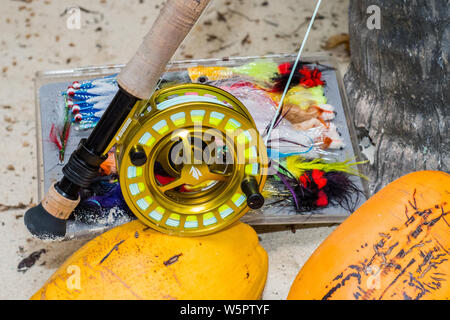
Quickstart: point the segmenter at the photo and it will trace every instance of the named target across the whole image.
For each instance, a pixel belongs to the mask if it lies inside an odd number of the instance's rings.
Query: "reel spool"
[[[215,87],[198,84],[185,84],[159,90],[151,98],[148,104],[141,103],[135,107],[135,119],[120,130],[118,136],[124,130],[124,135],[119,141],[116,151],[120,183],[123,195],[129,207],[140,220],[151,227],[165,233],[187,236],[205,235],[222,229],[239,219],[251,208],[260,208],[264,201],[260,193],[265,185],[268,167],[267,151],[251,116],[244,106],[232,95]]]

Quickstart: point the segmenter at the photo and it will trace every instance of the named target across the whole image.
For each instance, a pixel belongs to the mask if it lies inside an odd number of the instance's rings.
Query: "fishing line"
[[[286,95],[292,81],[295,71],[300,60],[301,55],[304,47],[309,36],[310,31],[314,22],[319,8],[322,0],[318,0],[313,14],[311,18],[310,22],[300,48],[291,72],[284,90],[274,117],[272,121],[266,136],[265,141],[266,146],[270,137],[276,121],[279,114],[284,101]]]

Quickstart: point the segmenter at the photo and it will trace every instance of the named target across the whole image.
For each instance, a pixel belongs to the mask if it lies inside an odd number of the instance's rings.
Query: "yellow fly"
[[[212,67],[198,66],[196,67],[188,68],[188,72],[192,82],[197,83],[206,83],[206,82],[219,80],[231,78],[233,76],[233,72],[231,68],[223,67]]]
[[[261,59],[240,66],[232,67],[210,67],[200,66],[189,68],[188,72],[192,82],[203,83],[220,80],[228,79],[234,76],[241,76],[249,78],[261,84],[269,85],[278,74],[278,66],[274,61]]]

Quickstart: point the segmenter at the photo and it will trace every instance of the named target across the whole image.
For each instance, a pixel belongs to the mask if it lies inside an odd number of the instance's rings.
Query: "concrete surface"
[[[36,169],[34,92],[33,78],[36,71],[51,70],[104,64],[125,63],[132,55],[156,16],[163,1],[146,0],[112,1],[75,0],[71,2],[51,0],[3,0],[0,10],[0,136],[0,241],[0,299],[27,299],[38,289],[65,259],[85,243],[87,239],[56,243],[46,243],[32,238],[23,225],[23,216],[26,206],[34,203],[37,196]],[[207,58],[229,56],[261,55],[271,53],[291,53],[297,50],[302,39],[314,6],[315,1],[297,0],[269,1],[259,0],[247,0],[235,1],[215,0],[177,54],[175,59]],[[257,228],[262,243],[269,255],[269,275],[263,299],[286,299],[290,285],[298,271],[313,251],[334,228],[329,226],[323,227],[292,228],[287,226]],[[304,52],[322,51],[321,47],[330,36],[347,31],[347,16],[348,0],[323,1],[320,12]],[[68,29],[66,22],[69,16],[64,11],[74,5],[81,7],[81,29]],[[25,272],[18,272],[18,263],[32,253],[42,249],[46,249],[35,264]],[[349,58],[344,48],[340,47],[328,52],[338,58],[341,71],[345,71]]]

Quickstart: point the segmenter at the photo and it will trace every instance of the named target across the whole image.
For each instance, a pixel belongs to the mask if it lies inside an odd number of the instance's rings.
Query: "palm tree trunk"
[[[448,172],[450,167],[450,135],[449,130],[450,118],[448,68],[450,37],[449,18],[450,8],[448,0],[426,0],[404,1],[380,0],[351,0],[349,13],[350,17],[349,26],[351,57],[350,67],[344,78],[353,119],[360,138],[368,136],[375,147],[374,157],[368,173],[371,179],[369,188],[371,192],[375,192],[394,179],[409,172],[420,170],[439,170]],[[380,8],[380,28],[369,28],[367,20],[373,17],[373,12],[366,12],[372,4]],[[368,23],[373,26],[372,20]]]

